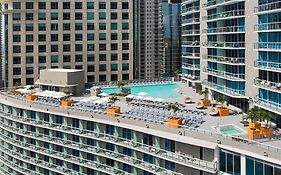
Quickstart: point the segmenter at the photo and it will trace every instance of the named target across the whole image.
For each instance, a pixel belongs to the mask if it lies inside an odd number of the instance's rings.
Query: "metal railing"
[[[260,42],[258,43],[254,43],[254,48],[257,49],[265,49],[276,50],[280,50],[281,48],[281,42]]]
[[[200,30],[194,30],[196,29],[192,30],[187,30],[183,29],[182,32],[183,35],[189,35],[187,34],[191,35],[194,34],[198,34],[199,35],[200,34]]]
[[[212,55],[205,55],[202,57],[204,60],[215,61],[225,63],[236,64],[234,63],[238,64],[236,63],[241,64],[245,64],[245,58],[241,58],[229,57],[220,56]]]
[[[193,23],[197,23],[200,22],[200,18],[189,18],[187,19],[183,19],[182,21],[182,25],[187,24]]]
[[[229,26],[225,27],[221,27],[213,28],[204,29],[203,32],[204,33],[210,34],[215,33],[226,33],[230,32],[228,33],[235,32],[245,32],[245,26]]]
[[[191,46],[197,47],[200,46],[200,42],[198,41],[182,41],[182,45]]]
[[[265,23],[259,24],[254,26],[255,31],[259,31],[270,30],[281,30],[281,22],[275,22],[273,23]]]
[[[184,13],[191,12],[191,13],[195,11],[199,11],[200,7],[198,6],[191,6],[193,7],[183,8],[182,8],[181,12]],[[183,13],[182,15],[184,15]]]
[[[200,68],[200,64],[190,64],[183,62],[182,63],[182,67],[189,69],[199,70]]]
[[[149,154],[156,156],[160,158],[171,159],[169,160],[174,161],[177,163],[185,163],[187,167],[188,166],[197,167],[197,166],[201,168],[214,171],[214,164],[215,163],[202,160],[195,158],[191,155],[185,155],[181,153],[175,153],[148,145],[142,143],[127,139],[103,133],[98,133],[94,131],[84,130],[79,130],[79,129],[52,123],[48,122],[42,122],[44,121],[37,122],[34,120],[30,119],[26,119],[15,116],[11,118],[7,117],[12,115],[7,114],[7,116],[3,115],[1,115],[7,118],[7,119],[12,119],[22,123],[44,128],[48,129],[52,128],[54,130],[60,131],[66,133],[73,134],[79,136],[112,143],[113,144],[119,144],[120,146],[127,147],[133,149],[135,149],[144,153]],[[31,132],[32,131],[28,131],[27,133]],[[127,155],[122,155],[123,157]]]
[[[273,62],[263,61],[255,60],[254,62],[254,66],[260,68],[264,68],[280,71],[281,69],[281,63],[279,62]]]
[[[254,11],[255,13],[260,12],[269,11],[274,10],[281,9],[281,2],[270,2],[272,3],[268,3],[260,5],[257,7],[255,7]]]
[[[225,18],[234,17],[243,17],[245,14],[245,10],[234,10],[232,11],[228,11],[220,13],[212,14],[207,16],[203,16],[203,18],[201,19],[206,20],[213,20]]]
[[[281,93],[281,82],[278,82],[280,83],[270,81],[257,78],[254,79],[254,84],[260,87],[262,87],[270,89],[277,91],[280,91]]]
[[[216,5],[222,4],[225,3],[232,1],[238,1],[236,0],[214,0],[210,1],[206,2],[208,3],[204,3],[202,4],[202,8],[205,8],[210,7]]]
[[[219,76],[226,78],[228,78],[232,80],[238,80],[245,81],[245,74],[237,73],[232,73],[224,71],[220,71],[220,70],[213,69],[206,67],[204,67],[203,72],[208,73]]]
[[[202,83],[203,86],[207,86],[208,87],[224,93],[227,94],[233,95],[236,96],[245,96],[245,90],[235,89],[234,89],[221,85],[211,82],[207,81],[208,80],[203,80]]]
[[[181,56],[188,57],[196,57],[200,58],[200,53],[193,53],[189,52],[185,52],[181,54],[183,55]]]
[[[255,97],[254,100],[254,104],[256,104],[265,108],[271,109],[271,110],[279,113],[280,115],[281,113],[281,104],[273,101],[267,100],[269,99],[264,99],[257,97]],[[279,148],[278,147],[278,151],[281,152]]]
[[[210,41],[206,41],[208,42],[202,43],[202,46],[209,47],[215,47],[230,48],[239,48],[237,49],[243,48],[244,50],[245,46],[245,42],[224,42]]]

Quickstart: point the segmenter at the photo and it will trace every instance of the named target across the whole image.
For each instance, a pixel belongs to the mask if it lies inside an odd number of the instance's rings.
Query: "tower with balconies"
[[[200,1],[198,0],[186,0],[182,2],[182,79],[186,81],[191,85],[197,89],[199,88],[200,78],[200,23]]]

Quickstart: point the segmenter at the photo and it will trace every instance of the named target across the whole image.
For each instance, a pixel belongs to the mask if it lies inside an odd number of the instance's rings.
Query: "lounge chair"
[[[219,112],[217,108],[212,108],[210,114],[211,116],[215,116],[218,115]]]
[[[184,102],[187,103],[191,103],[192,101],[191,97],[185,97],[185,98]]]
[[[204,109],[205,108],[203,102],[201,101],[200,100],[197,104],[196,108],[199,109]]]

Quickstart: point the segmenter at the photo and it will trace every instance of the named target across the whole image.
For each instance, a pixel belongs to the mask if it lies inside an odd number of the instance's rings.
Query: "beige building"
[[[12,86],[16,81],[23,85],[32,84],[38,79],[40,70],[54,68],[77,69],[85,70],[85,82],[125,80],[132,79],[133,36],[133,6],[132,1],[126,0],[96,1],[98,0],[86,1],[40,1],[8,1],[2,2],[2,19],[4,22],[2,26],[3,33],[1,39],[4,44],[5,53],[2,57],[5,63],[2,67],[5,69],[3,78],[6,86]]]

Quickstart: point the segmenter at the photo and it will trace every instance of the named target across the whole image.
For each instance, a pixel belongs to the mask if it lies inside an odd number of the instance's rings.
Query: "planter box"
[[[170,127],[175,128],[179,128],[180,124],[181,126],[182,124],[183,119],[178,117],[169,117],[167,120],[169,128]]]
[[[30,95],[26,95],[26,99],[29,100],[33,101],[34,100],[38,98],[38,96],[36,95],[28,94]]]
[[[72,105],[74,101],[72,100],[66,100],[68,101],[62,100],[61,103],[62,108],[63,107],[67,107]]]
[[[229,109],[224,107],[222,108],[217,108],[218,110],[219,116],[228,116],[229,114]]]
[[[260,129],[261,127],[261,123],[257,122],[249,122],[249,128],[253,128]]]
[[[208,99],[201,99],[199,102],[205,106],[206,107],[212,106],[211,105],[211,101]]]
[[[261,136],[263,136],[265,138],[269,138],[273,136],[273,128],[269,127],[270,128],[262,127],[261,126],[260,132]]]
[[[118,106],[114,107],[111,107],[106,109],[106,113],[107,115],[115,117],[116,116],[119,114],[120,114],[121,110],[120,111],[120,107],[116,107]]]
[[[253,130],[255,129],[250,129],[250,127],[247,131],[247,135],[249,139],[255,140],[256,139],[260,139],[261,133],[260,135],[260,130],[258,129]]]

